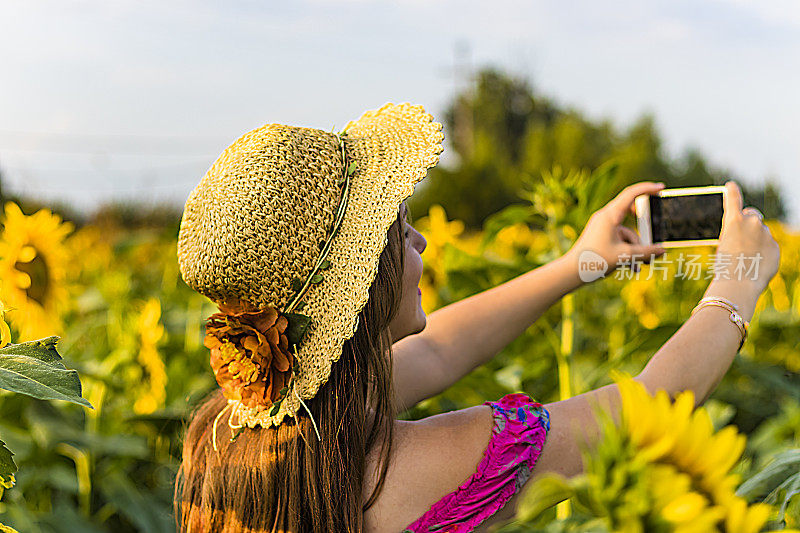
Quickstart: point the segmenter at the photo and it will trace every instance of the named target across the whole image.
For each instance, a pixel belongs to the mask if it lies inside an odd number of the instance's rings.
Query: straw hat
[[[346,125],[344,136],[320,130],[275,124],[265,125],[242,136],[222,153],[187,199],[179,233],[178,256],[182,277],[188,285],[217,303],[241,301],[260,307],[284,308],[293,296],[292,280],[306,280],[320,256],[320,244],[328,237],[343,196],[340,182],[348,174],[344,159],[351,172],[342,223],[331,242],[323,281],[308,286],[302,313],[311,319],[296,355],[297,361],[291,390],[274,415],[268,410],[236,405],[239,422],[249,427],[279,425],[287,415],[293,416],[301,405],[300,399],[311,399],[328,379],[332,364],[340,358],[344,343],[357,329],[357,316],[368,300],[368,291],[376,275],[379,257],[387,242],[387,231],[397,216],[400,204],[413,193],[414,187],[438,161],[444,137],[441,124],[434,122],[421,106],[387,104]]]

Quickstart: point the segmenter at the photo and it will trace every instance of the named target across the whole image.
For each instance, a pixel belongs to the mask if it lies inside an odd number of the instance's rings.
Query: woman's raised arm
[[[560,258],[498,286],[447,306],[431,314],[423,331],[400,340],[394,346],[394,385],[400,409],[410,408],[418,402],[441,392],[471,371],[489,360],[523,332],[564,295],[583,285],[579,275],[578,262],[581,252],[589,250],[603,257],[608,264],[608,272],[616,268],[620,257],[648,257],[665,252],[661,246],[640,246],[637,233],[621,224],[625,216],[632,208],[636,195],[656,193],[664,184],[641,182],[628,187],[605,206],[593,214],[575,245]]]
[[[641,373],[634,378],[643,384],[652,393],[663,388],[672,397],[685,390],[693,391],[697,405],[702,404],[709,396],[727,371],[740,346],[741,332],[731,320],[729,311],[709,305],[689,318],[678,330],[652,357]],[[756,211],[747,208],[743,210],[740,190],[734,182],[728,182],[723,228],[717,253],[731,256],[760,257],[756,279],[722,279],[711,281],[704,296],[724,297],[737,305],[741,316],[748,322],[752,318],[758,298],[778,269],[780,255],[778,246]],[[616,384],[608,386],[562,401],[546,405],[551,415],[551,430],[534,472],[534,476],[551,470],[568,477],[582,472],[580,440],[595,438],[599,431],[591,405],[597,401],[618,420],[621,401]]]
[[[566,255],[498,286],[437,310],[428,317],[426,328],[421,333],[407,337],[394,344],[393,376],[397,400],[401,410],[411,407],[422,400],[440,393],[471,371],[489,360],[505,346],[518,336],[551,306],[563,296],[581,285],[576,267]]]

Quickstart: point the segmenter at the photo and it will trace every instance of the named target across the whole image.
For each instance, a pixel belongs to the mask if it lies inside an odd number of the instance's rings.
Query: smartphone
[[[653,195],[641,195],[634,200],[639,234],[642,245],[656,244],[666,247],[676,247],[718,244],[722,223],[726,190],[724,186],[706,186],[685,188],[664,189]]]

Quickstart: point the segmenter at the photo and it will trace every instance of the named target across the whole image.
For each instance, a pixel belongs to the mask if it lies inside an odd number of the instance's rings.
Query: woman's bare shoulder
[[[482,405],[436,415],[416,421],[396,421],[390,461],[384,486],[376,502],[364,515],[366,531],[400,531],[421,516],[437,501],[456,489],[476,471],[490,439],[493,421],[491,407]],[[378,469],[378,450],[374,449],[368,454],[364,496],[369,497],[377,479]]]

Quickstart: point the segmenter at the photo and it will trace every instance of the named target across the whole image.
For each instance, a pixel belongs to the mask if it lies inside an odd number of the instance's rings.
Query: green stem
[[[571,362],[574,350],[575,302],[573,293],[565,295],[562,299],[562,317],[561,342],[557,360],[559,379],[559,388],[560,400],[565,400],[570,398],[573,394],[571,383]],[[556,505],[556,515],[557,519],[562,520],[567,519],[571,514],[571,505],[570,500],[566,500]]]
[[[608,344],[608,356],[609,360],[614,361],[620,358],[623,352],[625,341],[626,340],[625,329],[621,322],[622,321],[616,321],[609,331]]]
[[[202,309],[202,303],[198,300],[192,300],[187,305],[186,319],[184,339],[184,350],[188,353],[200,348],[203,335],[202,328],[203,324]]]
[[[291,313],[303,297],[306,291],[311,284],[314,276],[319,270],[322,264],[326,259],[332,245],[333,241],[341,226],[345,214],[349,196],[351,171],[347,166],[347,162],[344,155],[344,146],[342,142],[342,147],[343,161],[345,165],[344,174],[344,184],[342,194],[342,198],[339,205],[333,228],[321,252],[317,262],[304,283],[296,295],[286,307],[282,314]]]
[[[73,460],[75,464],[78,487],[78,492],[79,506],[83,515],[86,517],[91,517],[91,494],[92,488],[90,466],[91,461],[88,453],[73,446],[65,443],[58,443],[55,448],[57,452]]]
[[[571,377],[571,361],[574,349],[574,294],[567,294],[562,299],[562,317],[561,340],[560,348],[557,355],[560,400],[564,400],[568,399],[572,396]]]

